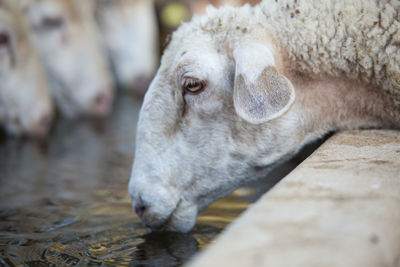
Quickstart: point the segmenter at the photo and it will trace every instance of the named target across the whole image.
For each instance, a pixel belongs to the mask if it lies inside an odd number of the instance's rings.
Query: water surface
[[[132,211],[127,189],[133,156],[136,123],[141,101],[127,95],[120,95],[115,106],[115,111],[109,119],[102,121],[74,121],[58,120],[49,139],[43,142],[1,138],[0,143],[0,266],[62,266],[66,265],[121,266],[180,266],[196,253],[208,245],[223,228],[233,220],[285,173],[295,166],[299,160],[290,163],[265,182],[240,189],[230,196],[215,203],[201,214],[193,231],[188,234],[170,233],[152,233],[142,225],[139,219]]]

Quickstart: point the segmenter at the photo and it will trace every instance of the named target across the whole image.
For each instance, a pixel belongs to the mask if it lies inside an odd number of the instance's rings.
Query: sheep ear
[[[234,106],[238,115],[250,123],[257,124],[266,122],[282,116],[285,112],[289,110],[293,103],[295,98],[295,92],[292,83],[284,76],[279,74],[274,67],[274,59],[269,49],[264,45],[257,43],[252,43],[240,47],[234,50],[234,57],[236,65],[233,98]]]

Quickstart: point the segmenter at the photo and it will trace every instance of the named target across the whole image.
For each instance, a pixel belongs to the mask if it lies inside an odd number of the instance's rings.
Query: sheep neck
[[[400,108],[389,95],[384,94],[376,87],[347,79],[332,78],[324,79],[312,79],[295,74],[290,77],[296,89],[296,102],[292,110],[293,116],[297,116],[299,122],[297,129],[304,139],[318,137],[330,131],[361,128],[400,128]]]

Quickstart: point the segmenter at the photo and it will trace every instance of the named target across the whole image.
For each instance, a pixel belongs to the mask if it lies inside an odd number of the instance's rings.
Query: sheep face
[[[96,33],[96,29],[86,1],[44,0],[31,0],[27,1],[21,0],[21,4],[26,13],[26,17],[29,23],[32,35],[46,68],[51,89],[57,103],[62,113],[68,117],[74,117],[80,115],[105,115],[110,111],[113,95],[109,70]]]
[[[53,108],[49,90],[46,81],[44,71],[41,66],[41,63],[29,35],[26,27],[21,20],[21,15],[15,7],[3,0],[0,4],[0,110],[0,122],[8,133],[15,135],[21,135],[42,136],[46,134],[50,127],[53,114]]]
[[[294,89],[290,82],[283,76],[276,72],[274,65],[273,48],[270,42],[257,41],[240,39],[229,47],[218,41],[209,33],[179,31],[174,35],[171,43],[163,56],[160,68],[145,97],[138,122],[135,158],[129,188],[134,208],[145,224],[155,229],[187,232],[194,226],[197,213],[215,200],[228,194],[247,180],[258,178],[266,174],[272,163],[293,150],[293,138],[289,138],[293,133],[293,116],[288,112],[294,100]]]
[[[102,36],[103,42],[108,52],[115,73],[116,79],[120,87],[127,90],[136,92],[143,95],[155,73],[158,63],[158,43],[157,20],[155,14],[154,5],[153,1],[145,0],[128,1],[124,0],[101,0],[103,1],[94,0],[96,17]]]

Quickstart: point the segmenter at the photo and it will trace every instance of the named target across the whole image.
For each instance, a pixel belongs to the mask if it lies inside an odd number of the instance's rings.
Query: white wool
[[[352,79],[357,79],[380,86],[391,93],[400,94],[400,2],[388,0],[363,0],[351,1],[337,0],[329,1],[265,0],[260,6],[265,15],[272,30],[280,43],[288,53],[292,61],[297,65],[293,67],[302,72],[317,75],[326,74],[338,77],[344,75]]]
[[[29,36],[27,26],[23,22],[22,15],[19,9],[15,7],[15,2],[11,0],[3,1],[0,1],[0,30],[1,34],[7,37],[9,41],[0,45],[0,124],[9,134],[18,135],[25,135],[42,136],[46,134],[49,129],[51,120],[54,114],[53,105],[42,64],[32,41]]]
[[[235,49],[233,52],[236,62],[236,75],[242,75],[250,82],[255,82],[255,81],[266,67],[275,66],[274,58],[272,52],[265,45],[257,43],[250,43],[244,45],[244,49],[243,47]],[[256,58],[251,62],[246,61],[248,58]],[[262,56],[258,54],[262,51]]]
[[[293,70],[315,76],[328,75],[335,77],[344,76],[380,86],[400,99],[400,2],[392,0],[363,0],[351,1],[339,0],[327,1],[265,0],[253,9],[249,4],[239,8],[227,6],[217,9],[209,6],[205,15],[195,16],[190,23],[186,23],[174,33],[174,39],[183,39],[194,32],[208,33],[223,47],[231,48],[239,41],[250,36],[254,39],[272,38],[286,54],[293,63]]]

